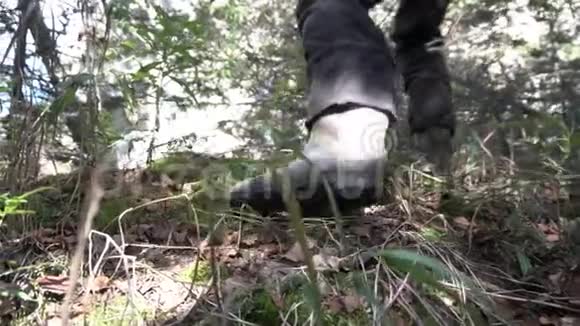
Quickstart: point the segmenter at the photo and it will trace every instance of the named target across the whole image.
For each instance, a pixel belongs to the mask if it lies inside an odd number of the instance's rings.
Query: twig
[[[306,238],[304,224],[302,218],[300,205],[295,196],[294,190],[291,188],[292,184],[289,175],[285,173],[281,175],[273,174],[281,179],[283,194],[283,200],[288,210],[291,222],[295,231],[298,243],[299,243],[303,253],[307,268],[307,273],[313,292],[315,304],[314,311],[313,322],[318,325],[320,321],[320,314],[321,296],[317,281],[317,274],[311,253],[308,247],[308,243]]]
[[[480,203],[476,208],[475,212],[474,212],[472,217],[470,223],[468,230],[468,249],[467,253],[468,255],[471,251],[473,242],[473,229],[475,224],[475,220],[483,203]]]
[[[494,297],[515,301],[528,303],[532,303],[536,304],[564,310],[576,313],[580,313],[580,309],[577,309],[558,304],[554,303],[546,302],[542,300],[531,299],[511,296],[495,293],[489,292],[485,292],[485,294]]]
[[[70,308],[75,288],[75,285],[79,279],[82,259],[88,236],[91,229],[93,220],[98,212],[101,200],[104,194],[104,191],[99,181],[102,173],[102,168],[99,163],[92,171],[89,185],[89,189],[85,202],[86,211],[84,219],[80,229],[77,234],[77,244],[71,264],[70,275],[70,285],[67,290],[62,308],[61,317],[63,326],[67,326],[68,324],[70,313]]]
[[[15,34],[13,36],[7,47],[2,59],[1,63],[0,61],[0,66],[3,66],[6,59],[14,43],[19,36],[23,32],[22,29],[26,30],[28,27],[27,23],[30,16],[32,12],[38,4],[36,1],[30,1],[27,7],[21,9],[25,9],[21,19],[21,24],[23,25],[19,25],[17,30]]]
[[[389,296],[389,300],[385,306],[384,308],[385,312],[387,310],[395,303],[405,287],[408,285],[408,282],[410,275],[409,273],[406,273],[405,277],[402,282],[400,286],[397,289],[394,294],[390,294]]]
[[[156,249],[177,250],[192,250],[199,251],[199,247],[189,246],[181,246],[161,245],[150,244],[134,243],[128,243],[127,246],[138,247],[143,248]]]
[[[93,265],[92,260],[93,244],[92,237],[90,234],[88,239],[89,243],[89,249],[88,253],[89,267],[89,271],[91,279],[95,277],[95,276],[98,272],[99,268],[101,265],[106,253],[108,252],[110,243],[109,244],[109,240],[106,236],[105,238],[106,242],[105,241],[105,246],[102,251],[100,256],[95,265]]]
[[[298,309],[303,302],[296,302],[292,304],[292,305],[288,310],[286,313],[286,315],[282,315],[282,313],[283,312],[279,311],[279,314],[281,318],[281,322],[283,326],[289,325],[287,326],[292,326],[288,321],[289,318],[291,313],[294,312],[296,317],[297,308]],[[299,319],[295,317],[296,322]]]
[[[212,276],[212,280],[211,287],[216,297],[217,305],[218,309],[220,313],[224,313],[223,305],[221,299],[222,298],[219,287],[220,280],[219,275],[219,271],[217,265],[215,254],[215,247],[212,242],[210,245],[210,268]],[[222,322],[222,324],[225,324],[225,318]]]
[[[335,197],[332,191],[332,189],[326,177],[322,173],[321,175],[322,181],[329,200],[330,205],[333,212],[335,216],[334,217],[336,224],[336,228],[339,235],[339,251],[342,256],[344,253],[344,248],[345,238],[344,229],[342,221],[342,215],[340,211]],[[314,164],[311,161],[310,164]]]
[[[136,278],[134,277],[135,265],[135,257],[133,256],[125,255],[122,248],[116,243],[110,235],[103,233],[98,231],[92,230],[90,235],[94,234],[102,236],[106,239],[106,245],[96,265],[92,270],[95,270],[91,274],[91,279],[93,278],[100,266],[104,258],[105,253],[108,251],[108,244],[112,244],[112,245],[116,250],[119,254],[119,256],[109,256],[109,258],[118,258],[123,264],[127,278],[127,282],[128,303],[132,305],[135,309],[137,308],[132,299],[134,294],[132,281]],[[123,315],[118,318],[123,319],[125,315],[125,309]],[[132,265],[129,265],[128,260],[132,261]],[[89,258],[91,254],[91,251],[89,251]],[[132,269],[133,273],[130,272]]]

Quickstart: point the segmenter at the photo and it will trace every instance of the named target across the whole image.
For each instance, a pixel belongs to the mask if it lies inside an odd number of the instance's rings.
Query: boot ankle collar
[[[393,113],[385,109],[373,106],[365,105],[359,103],[351,102],[345,102],[347,103],[334,104],[322,110],[311,118],[305,122],[305,126],[309,134],[315,123],[323,117],[333,114],[343,113],[352,110],[356,109],[367,108],[375,110],[387,115],[390,124],[394,124],[397,120]]]

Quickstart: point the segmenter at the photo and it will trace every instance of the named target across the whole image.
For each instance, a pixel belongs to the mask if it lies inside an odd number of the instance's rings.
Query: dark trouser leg
[[[400,0],[391,36],[396,45],[395,57],[403,75],[405,86],[405,91],[409,97],[409,124],[413,135],[419,138],[420,146],[430,160],[440,169],[448,168],[448,161],[451,154],[451,139],[455,131],[455,116],[451,96],[450,77],[442,48],[444,44],[439,27],[445,15],[449,0]]]
[[[385,137],[394,109],[393,96],[394,66],[383,34],[370,17],[368,11],[377,1],[369,0],[350,1],[340,0],[331,1],[299,0],[297,8],[297,18],[307,63],[308,87],[308,111],[310,134],[303,151],[305,159],[298,159],[276,171],[282,176],[289,176],[290,185],[286,188],[270,176],[263,176],[245,181],[235,186],[231,193],[231,206],[247,204],[263,214],[285,210],[284,195],[287,191],[294,192],[305,216],[333,215],[331,197],[335,199],[341,214],[375,202],[382,196],[384,162],[386,158]]]

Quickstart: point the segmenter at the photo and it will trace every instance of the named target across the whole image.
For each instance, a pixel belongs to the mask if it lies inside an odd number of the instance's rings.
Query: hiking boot
[[[381,198],[383,191],[384,164],[386,159],[385,139],[389,121],[388,116],[374,109],[360,108],[341,113],[327,115],[316,121],[312,127],[309,138],[303,153],[305,158],[292,161],[288,166],[277,169],[274,173],[243,181],[236,185],[230,193],[230,206],[236,208],[246,204],[264,216],[287,210],[285,200],[287,191],[293,191],[303,216],[334,216],[336,212],[342,215],[360,207],[374,203]],[[332,207],[334,201],[337,207]],[[338,212],[333,211],[338,207]]]

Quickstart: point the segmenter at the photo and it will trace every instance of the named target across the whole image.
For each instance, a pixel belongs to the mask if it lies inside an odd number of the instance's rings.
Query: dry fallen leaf
[[[11,300],[1,299],[0,300],[0,317],[3,317],[8,316],[17,310],[16,306],[15,306]]]
[[[537,227],[541,232],[547,233],[549,230],[550,229],[549,226],[543,223],[539,223],[538,222]]]
[[[514,319],[516,315],[520,314],[520,307],[518,306],[512,301],[500,298],[495,298],[494,300],[496,309],[496,313],[501,317],[505,319],[510,320]]]
[[[173,186],[175,186],[175,182],[166,174],[165,173],[161,175],[160,179],[160,183],[162,188],[167,188]]]
[[[209,245],[209,242],[207,238],[201,241],[200,241],[198,245],[200,250],[203,252],[204,252],[208,249]]]
[[[255,246],[258,242],[258,235],[256,234],[247,234],[242,237],[241,242],[244,246],[250,247]]]
[[[546,237],[546,241],[551,242],[557,242],[561,239],[560,238],[559,234],[547,234]]]
[[[245,293],[251,289],[252,283],[246,279],[242,277],[238,276],[233,276],[224,280],[221,290],[224,296],[228,298],[230,297],[234,297],[236,294]]]
[[[153,229],[151,235],[152,240],[162,242],[166,242],[169,238],[171,234],[172,230],[170,227],[163,226],[159,226],[154,228]]]
[[[149,224],[139,224],[141,225],[137,225],[134,232],[136,233],[138,239],[141,240],[149,240],[149,236],[151,231],[153,228],[153,226]]]
[[[71,284],[68,276],[66,275],[60,276],[56,276],[46,275],[48,276],[41,277],[36,280],[40,288],[48,292],[56,294],[61,294],[59,295],[65,294],[68,288]]]
[[[154,288],[155,288],[156,284],[154,281],[148,281],[141,284],[140,285],[138,291],[143,295],[144,295]]]
[[[333,312],[334,313],[339,313],[343,311],[344,310],[344,306],[342,301],[339,296],[334,296],[326,300],[326,305],[329,311]]]
[[[282,309],[284,309],[285,305],[284,300],[281,294],[278,292],[272,289],[267,289],[268,293],[269,293],[272,300],[277,307],[277,308]]]
[[[306,242],[308,249],[312,249],[316,246],[317,242],[317,241],[309,237],[306,237]]]
[[[277,239],[276,236],[277,236],[275,232],[269,232],[263,231],[258,234],[258,242],[262,244],[266,244],[275,243]]]
[[[467,229],[472,226],[472,224],[467,218],[463,217],[458,217],[453,220],[453,221],[456,225],[463,229]]]
[[[351,313],[362,307],[363,303],[362,299],[360,296],[354,295],[348,295],[342,298],[343,302],[345,308],[348,313]]]
[[[186,183],[182,184],[182,193],[190,193],[194,192],[197,187],[198,187],[199,183],[197,182],[194,182],[190,183]]]
[[[114,288],[122,293],[127,293],[129,288],[127,281],[125,281],[115,280],[113,283]]]
[[[325,301],[326,305],[331,312],[338,313],[343,312],[352,313],[358,309],[362,307],[363,303],[362,298],[356,295],[352,295],[340,296],[333,295]]]
[[[287,253],[283,255],[283,257],[293,262],[303,262],[305,258],[301,247],[299,243],[297,241]]]
[[[89,291],[93,293],[98,293],[103,291],[109,288],[110,284],[110,280],[107,276],[101,275],[102,276],[98,276],[92,280],[88,286]]]
[[[280,252],[280,246],[279,246],[275,244],[266,244],[262,245],[257,249],[261,252],[267,257],[277,254]]]
[[[563,274],[562,271],[559,271],[559,272],[549,275],[548,278],[549,279],[551,284],[555,290],[556,292],[560,293],[560,287],[561,289],[560,283],[561,285],[561,279]]]
[[[580,319],[575,317],[564,317],[560,318],[560,325],[563,326],[575,326],[580,325]]]
[[[558,234],[560,233],[560,229],[558,225],[553,222],[551,222],[547,224],[538,224],[538,228],[544,233],[549,234]]]
[[[220,224],[214,228],[213,232],[209,232],[205,239],[201,242],[204,242],[206,246],[219,246],[224,244],[228,244],[227,241],[227,236],[224,227]]]
[[[46,326],[58,326],[62,325],[62,319],[59,317],[55,317],[48,319],[46,322]]]
[[[142,253],[144,258],[152,262],[161,262],[168,258],[167,257],[167,256],[164,249],[158,248],[146,248]]]
[[[371,226],[367,224],[365,224],[361,225],[355,226],[351,228],[353,233],[361,237],[370,237],[371,231]]]
[[[557,323],[553,318],[545,316],[540,316],[538,322],[539,320],[540,325],[557,325]]]
[[[17,285],[0,281],[0,293],[4,293],[5,295],[0,297],[0,317],[7,316],[13,313],[18,309],[13,300],[11,300],[9,295],[7,296],[6,294],[15,293],[21,290]]]
[[[179,245],[182,244],[186,244],[187,236],[187,231],[183,231],[181,232],[177,232],[173,233],[173,239],[175,243]]]
[[[58,233],[56,229],[48,228],[42,228],[44,229],[40,229],[40,233],[42,236],[46,236],[48,237],[56,235]]]
[[[410,324],[410,323],[401,316],[398,314],[394,316],[395,322],[395,326],[406,326]]]
[[[58,242],[58,240],[60,236],[55,229],[47,228],[43,228],[32,232],[31,236],[39,242],[47,244],[52,243]]]
[[[312,257],[313,259],[314,266],[316,270],[323,271],[328,270],[337,271],[339,270],[340,260],[338,257],[334,256],[325,255],[321,254],[317,254]]]
[[[235,248],[234,247],[230,247],[228,248],[224,248],[224,251],[221,253],[225,256],[231,258],[233,258],[239,255],[239,251]]]
[[[235,231],[233,232],[232,232],[225,234],[223,242],[223,244],[229,245],[233,245],[237,244],[240,237],[239,232]]]
[[[76,244],[77,240],[77,236],[75,235],[68,235],[70,236],[64,236],[62,239],[68,246]]]
[[[578,299],[575,301],[580,301],[580,275],[570,275],[570,276],[563,286],[565,289],[566,296]]]

